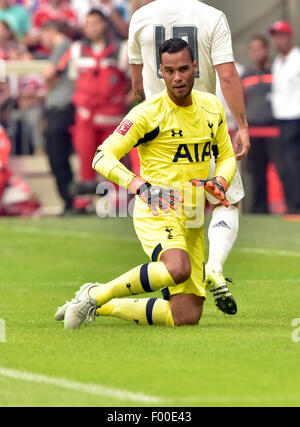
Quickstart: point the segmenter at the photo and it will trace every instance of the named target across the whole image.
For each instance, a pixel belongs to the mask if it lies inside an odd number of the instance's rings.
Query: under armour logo
[[[213,131],[214,124],[209,122],[208,120],[208,126],[211,130],[211,138],[214,139],[215,139],[214,130]]]
[[[223,221],[221,221],[213,226],[213,228],[222,228],[220,227],[224,228],[231,229],[231,228],[226,222],[222,220]]]
[[[182,138],[183,136],[183,132],[184,131],[180,130],[177,132],[174,130],[172,130],[172,137],[176,137],[176,135],[177,135]]]

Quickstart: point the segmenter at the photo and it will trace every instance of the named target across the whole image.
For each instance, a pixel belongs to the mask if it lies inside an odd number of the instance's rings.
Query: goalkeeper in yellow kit
[[[203,227],[204,219],[205,191],[210,192],[228,207],[225,194],[235,173],[236,162],[227,128],[224,111],[221,103],[214,95],[193,91],[194,79],[197,67],[192,51],[186,42],[180,39],[169,39],[160,48],[161,72],[166,84],[165,91],[132,109],[114,133],[99,147],[93,162],[93,167],[111,181],[128,189],[136,194],[134,217],[135,230],[151,262],[135,268],[106,284],[88,284],[83,286],[72,302],[63,307],[63,312],[56,315],[57,320],[64,318],[65,329],[74,329],[95,316],[112,316],[144,325],[156,325],[177,326],[199,324],[206,295],[204,266],[205,256]],[[135,175],[118,161],[136,145],[139,152],[141,167],[140,177]],[[136,295],[154,292],[164,288],[165,299],[153,298],[127,298]],[[209,167],[212,149],[217,159],[216,177],[208,181]],[[220,293],[225,295],[223,301],[234,306],[234,301],[229,291],[220,289]]]

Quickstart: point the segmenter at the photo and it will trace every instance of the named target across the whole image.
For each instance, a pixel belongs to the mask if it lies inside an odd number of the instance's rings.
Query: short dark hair
[[[162,56],[165,52],[166,53],[172,54],[177,53],[185,49],[187,49],[190,54],[190,56],[193,63],[194,61],[194,55],[192,50],[188,43],[184,40],[180,38],[172,38],[168,40],[167,40],[161,45],[159,50],[160,60],[161,62]]]
[[[261,41],[266,48],[270,47],[270,44],[268,40],[265,36],[260,34],[255,34],[257,35],[253,35],[249,40],[249,44],[253,41],[257,40]]]
[[[48,21],[47,21],[42,25],[41,30],[53,30],[61,34],[65,34],[65,36],[68,32],[69,27],[67,23],[63,21],[54,20],[50,20]]]
[[[108,21],[108,19],[100,9],[96,8],[92,8],[87,14],[87,16],[91,16],[95,15],[101,18],[106,21]]]

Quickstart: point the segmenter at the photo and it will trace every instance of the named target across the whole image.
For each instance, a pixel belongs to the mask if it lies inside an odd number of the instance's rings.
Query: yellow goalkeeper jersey
[[[227,127],[223,106],[217,97],[207,93],[196,91],[192,91],[192,105],[188,107],[177,106],[169,97],[166,90],[132,109],[112,135],[99,147],[93,162],[93,168],[110,180],[126,188],[135,175],[126,169],[119,160],[134,147],[138,148],[141,168],[140,175],[152,184],[175,189],[182,193],[184,186],[189,185],[190,179],[208,179],[210,159],[213,153],[216,159],[216,171],[215,176],[222,176],[230,185],[236,169],[236,161]]]

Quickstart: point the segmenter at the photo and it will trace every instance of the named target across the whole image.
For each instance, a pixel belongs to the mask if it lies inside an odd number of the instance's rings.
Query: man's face
[[[162,54],[160,71],[165,81],[168,92],[172,100],[178,101],[180,102],[189,97],[194,85],[195,75],[197,71],[197,61],[192,61],[189,50],[185,49],[179,52],[170,54],[166,52]]]
[[[293,44],[293,35],[289,34],[277,32],[273,34],[272,35],[272,40],[276,49],[281,53],[284,54],[288,53],[291,48],[292,48]]]
[[[84,33],[87,39],[88,39],[93,42],[95,42],[103,38],[105,35],[107,28],[107,24],[105,20],[100,16],[96,15],[87,15],[86,20],[84,28]]]
[[[254,64],[260,66],[258,65],[263,65],[267,63],[269,59],[269,49],[262,40],[258,39],[253,39],[249,44],[249,54]]]

